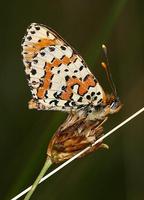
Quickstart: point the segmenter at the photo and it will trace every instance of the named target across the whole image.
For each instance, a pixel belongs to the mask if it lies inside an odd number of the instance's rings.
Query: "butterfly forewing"
[[[75,110],[81,106],[85,106],[93,102],[94,105],[98,105],[103,99],[105,95],[101,87],[94,76],[90,71],[87,66],[85,62],[77,52],[55,32],[45,26],[34,23],[27,29],[27,34],[25,35],[24,40],[22,45],[23,49],[22,53],[23,57],[23,61],[25,66],[25,70],[30,88],[31,88],[32,96],[33,98],[30,103],[30,107],[43,110],[57,110],[70,111],[71,109]]]

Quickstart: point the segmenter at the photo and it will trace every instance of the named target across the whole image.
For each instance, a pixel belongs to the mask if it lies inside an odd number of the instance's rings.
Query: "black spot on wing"
[[[62,90],[66,90],[66,86],[62,86],[61,90],[62,88]]]
[[[54,104],[56,107],[59,101],[57,100],[53,100],[48,103],[50,104],[54,103]]]
[[[52,52],[56,49],[55,48],[50,46],[49,48],[50,52]]]
[[[35,26],[36,31],[37,30],[40,30],[40,27],[39,26]]]
[[[95,92],[91,92],[91,96],[94,96],[95,94]]]
[[[31,72],[32,75],[35,75],[37,73],[36,69],[32,69]]]
[[[83,66],[82,65],[79,69],[81,72],[84,67],[85,66]]]
[[[64,55],[59,59],[61,60],[66,56]]]
[[[59,47],[63,50],[66,50],[66,47],[63,46]]]
[[[49,38],[49,31],[46,32],[46,33]]]
[[[92,96],[88,95],[85,97],[89,100],[92,98],[90,97]]]
[[[88,79],[89,75],[88,73],[84,78],[83,81],[86,81]]]
[[[76,104],[73,100],[71,103],[72,106],[76,106]]]
[[[69,76],[65,76],[65,80],[67,81],[71,78]]]
[[[53,73],[50,79],[52,80],[54,76],[54,75]]]
[[[52,64],[55,59],[55,57],[53,57],[53,60],[52,58],[51,62]]]
[[[35,64],[39,63],[38,62],[38,60],[34,59],[33,62]]]
[[[78,58],[74,58],[76,59],[72,62],[75,63]]]
[[[52,82],[50,82],[49,87],[50,90],[52,86]]]
[[[96,97],[95,95],[94,100],[97,100],[97,96]]]
[[[42,56],[45,56],[45,52],[40,52],[41,57]]]
[[[82,99],[84,98],[81,97],[76,101],[81,102],[82,102]]]
[[[29,33],[34,34],[35,34],[35,31],[32,31]]]
[[[57,99],[59,99],[61,94],[60,92],[58,95],[58,92],[56,92],[52,95]]]
[[[102,102],[102,98],[97,102],[98,104]]]
[[[71,106],[70,105],[70,102],[72,101],[68,100],[64,105],[67,107]]]
[[[70,62],[66,65],[68,66],[72,63]]]
[[[29,41],[33,39],[31,38],[33,37],[29,36],[27,38]]]

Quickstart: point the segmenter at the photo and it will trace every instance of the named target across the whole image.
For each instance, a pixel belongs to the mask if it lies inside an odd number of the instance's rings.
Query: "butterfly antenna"
[[[108,57],[107,48],[103,43],[102,47],[106,60],[106,62],[102,62],[101,64],[104,69],[106,73],[107,78],[111,88],[115,97],[117,97],[117,93],[115,85],[113,80],[112,77],[110,70]]]

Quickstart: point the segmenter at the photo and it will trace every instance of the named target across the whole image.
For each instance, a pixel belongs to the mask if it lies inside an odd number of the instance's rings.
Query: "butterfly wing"
[[[30,88],[32,93],[32,99],[29,104],[29,108],[34,108],[42,110],[61,110],[66,111],[75,110],[81,107],[81,106],[85,106],[93,102],[94,106],[100,104],[103,99],[105,95],[103,90],[94,76],[90,71],[87,66],[85,62],[75,50],[56,33],[52,29],[48,28],[43,25],[32,23],[28,29],[23,41],[22,45],[23,51],[22,51],[24,66],[25,64],[25,70]]]

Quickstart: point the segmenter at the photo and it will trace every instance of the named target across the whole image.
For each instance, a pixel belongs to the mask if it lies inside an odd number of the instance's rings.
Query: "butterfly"
[[[69,114],[66,120],[58,129],[52,138],[49,144],[47,153],[53,162],[59,162],[68,159],[84,148],[92,143],[103,134],[103,130],[102,125],[107,119],[108,114],[112,114],[118,112],[121,107],[121,103],[117,95],[107,64],[103,62],[102,64],[105,69],[113,90],[112,94],[105,93],[95,76],[90,71],[86,63],[76,50],[67,43],[63,38],[50,28],[33,22],[28,28],[26,34],[23,39],[22,46],[22,54],[25,67],[25,71],[29,86],[32,94],[32,98],[29,102],[29,109],[46,110],[55,110],[64,111]],[[100,147],[106,146],[102,142],[96,146],[92,147],[89,153]],[[105,51],[107,47],[103,46]]]

